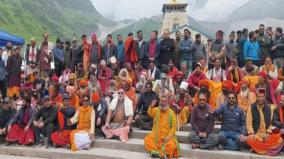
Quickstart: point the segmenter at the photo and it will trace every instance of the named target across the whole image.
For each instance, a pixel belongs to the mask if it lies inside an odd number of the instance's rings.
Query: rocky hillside
[[[83,33],[89,34],[90,32],[97,31],[99,28],[98,24],[106,27],[111,26],[116,23],[105,18],[97,12],[95,8],[92,4],[90,0],[23,0],[1,0],[0,11],[0,15],[1,29],[6,31],[23,37],[28,39],[34,36],[38,39],[41,39],[41,37],[44,32],[48,32],[52,40],[58,37],[70,38],[75,35],[79,36]]]

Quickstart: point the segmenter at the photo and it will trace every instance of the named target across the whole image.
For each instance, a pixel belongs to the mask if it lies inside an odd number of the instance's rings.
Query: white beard
[[[249,89],[244,90],[246,91],[241,90],[240,95],[243,97],[248,97],[249,93]]]

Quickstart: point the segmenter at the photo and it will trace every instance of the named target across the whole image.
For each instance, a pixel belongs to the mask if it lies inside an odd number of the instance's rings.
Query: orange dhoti
[[[13,124],[9,133],[7,134],[6,139],[7,141],[12,142],[17,142],[22,145],[29,145],[34,143],[34,132],[32,128],[31,127],[27,130],[29,131],[24,131],[25,127],[26,126],[20,126],[17,124]]]
[[[190,114],[190,108],[186,106],[187,107],[184,107],[180,113],[175,116],[177,116],[177,120],[178,124],[177,122],[178,129],[183,126],[186,125],[187,122]]]
[[[165,156],[165,155],[176,158],[179,157],[178,148],[178,147],[175,137],[174,139],[170,139],[168,142],[164,143],[163,144],[162,140],[156,144],[154,136],[150,134],[144,140],[145,149],[151,153],[149,154],[155,155],[159,155],[161,157]]]
[[[69,144],[70,144],[70,136],[71,130],[64,130],[62,131],[57,131],[51,134],[50,138],[51,138],[52,143],[53,143],[59,146],[63,147]]]
[[[281,150],[283,146],[283,138],[282,140],[281,135],[280,133],[278,134],[271,134],[268,140],[263,142],[258,139],[259,138],[253,139],[247,139],[247,144],[257,153],[262,155],[266,155],[273,156],[278,155]]]

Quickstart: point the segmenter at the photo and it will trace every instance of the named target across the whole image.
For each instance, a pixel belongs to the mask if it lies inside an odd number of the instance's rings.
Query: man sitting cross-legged
[[[71,119],[66,122],[70,126],[76,123],[77,123],[77,129],[72,131],[70,135],[71,150],[73,151],[85,149],[90,149],[91,145],[94,140],[95,124],[95,112],[91,104],[90,103],[90,99],[87,95],[83,95],[82,100],[82,106],[80,106],[77,110],[75,114]]]
[[[273,133],[272,130],[272,126],[271,124],[273,112],[271,107],[265,103],[265,89],[260,88],[257,92],[257,102],[250,107],[247,112],[246,125],[249,136],[248,135],[247,143],[251,148],[251,150],[259,154],[266,155],[275,156],[273,155],[278,155],[281,150],[283,146],[283,140],[280,133]]]
[[[191,125],[193,129],[193,130],[190,134],[190,140],[192,144],[192,149],[198,148],[205,149],[209,149],[218,144],[218,136],[212,132],[215,122],[213,114],[210,111],[210,107],[207,103],[206,95],[203,93],[199,93],[199,102],[197,106],[193,109],[191,116]]]
[[[122,142],[127,142],[128,140],[128,135],[132,121],[134,113],[133,110],[133,103],[125,94],[125,92],[123,88],[119,88],[118,92],[118,96],[113,99],[110,105],[108,112],[105,126],[102,127],[102,130],[105,135],[109,139],[115,136],[119,137]]]
[[[34,143],[34,132],[32,128],[32,123],[35,112],[35,110],[32,106],[31,108],[31,98],[27,96],[25,96],[23,101],[23,105],[13,118],[10,121],[8,127],[8,133],[6,137],[8,144],[12,142],[16,142],[20,144],[21,145],[29,145]]]
[[[70,136],[71,130],[75,129],[76,127],[76,125],[70,126],[67,125],[67,121],[72,117],[74,116],[75,112],[75,107],[69,105],[69,96],[66,94],[64,94],[63,97],[63,103],[58,106],[59,111],[58,114],[58,130],[50,135],[52,136],[50,137],[52,142],[55,147],[65,147],[69,148],[70,146]]]
[[[175,135],[177,127],[176,122],[176,116],[174,112],[169,107],[168,95],[165,94],[160,97],[160,105],[159,107],[155,107],[157,100],[153,100],[153,101],[150,106],[149,105],[148,112],[149,116],[153,118],[153,125],[152,132],[145,137],[144,142],[145,148],[147,151],[151,153],[152,157],[171,158],[175,157],[179,157],[180,154],[179,149],[179,145],[178,143]]]
[[[246,126],[245,115],[242,109],[238,106],[237,101],[236,94],[233,92],[229,92],[227,95],[228,102],[226,104],[219,106],[219,108],[213,112],[214,116],[219,117],[221,114],[222,118],[221,131],[219,134],[219,143],[225,146],[223,147],[227,150],[233,150],[235,151],[240,149],[242,145],[246,140]]]
[[[45,96],[43,99],[43,104],[44,106],[36,113],[35,118],[33,122],[35,134],[35,139],[38,147],[39,145],[40,147],[40,134],[41,134],[45,137],[44,142],[46,148],[52,146],[51,140],[50,137],[52,133],[56,130],[57,120],[57,108],[51,104],[50,98],[49,96]]]

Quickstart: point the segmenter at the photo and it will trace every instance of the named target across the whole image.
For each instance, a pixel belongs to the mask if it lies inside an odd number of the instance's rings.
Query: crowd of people
[[[189,137],[193,149],[221,149],[239,151],[246,149],[259,154],[275,156],[283,152],[284,122],[284,35],[281,27],[273,28],[259,24],[259,28],[253,31],[246,29],[231,32],[225,42],[223,30],[217,31],[215,39],[203,42],[200,33],[191,38],[191,32],[187,29],[175,32],[175,39],[170,38],[170,31],[165,31],[160,39],[157,31],[152,31],[149,41],[144,40],[142,31],[138,31],[136,37],[131,32],[124,42],[122,35],[118,35],[115,43],[111,34],[107,36],[105,44],[101,44],[94,33],[89,37],[82,35],[81,43],[75,38],[64,42],[57,38],[55,47],[48,39],[48,34],[44,33],[42,42],[38,43],[33,37],[27,46],[23,57],[21,53],[22,46],[14,46],[8,41],[6,48],[0,48],[0,86],[1,90],[0,125],[1,142],[7,145],[14,143],[21,145],[25,145],[68,148],[74,151],[91,148],[92,143],[99,138],[105,138],[110,139],[117,138],[122,142],[126,143],[133,127],[151,131],[144,139],[145,149],[154,157],[180,157],[180,147],[175,133],[188,123],[191,123],[192,130]],[[217,121],[221,122],[221,128],[219,132],[212,131]],[[25,65],[24,70],[20,68],[24,60]]]

